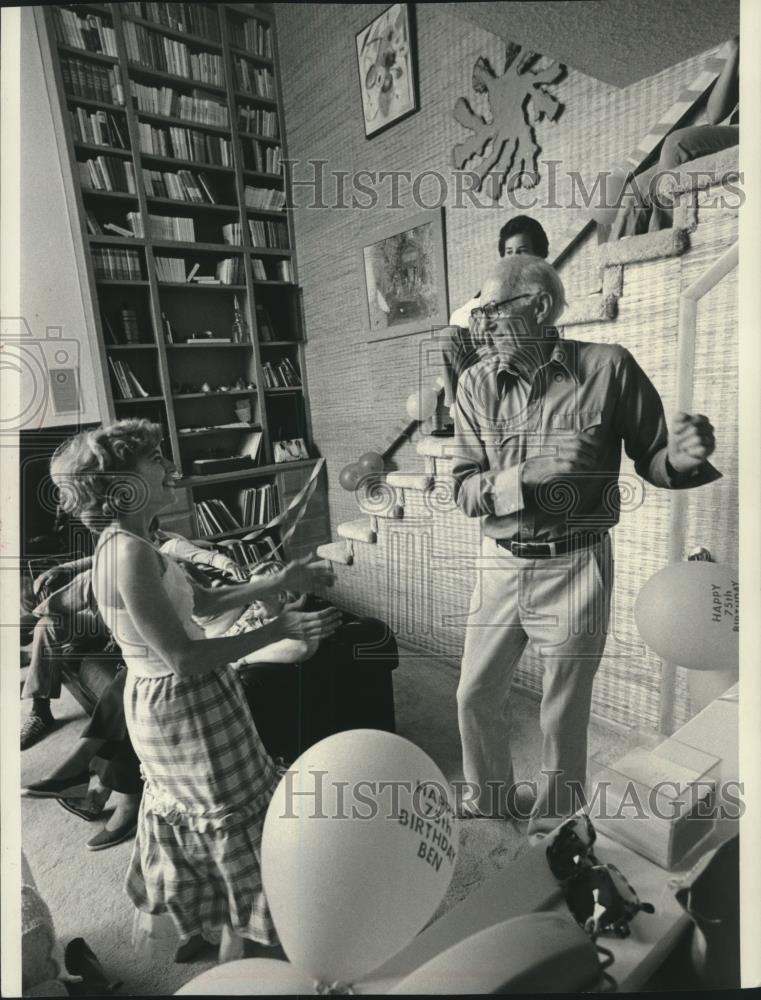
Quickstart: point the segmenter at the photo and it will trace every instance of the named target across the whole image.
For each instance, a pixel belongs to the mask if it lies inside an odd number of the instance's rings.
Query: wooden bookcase
[[[144,416],[163,425],[166,445],[182,474],[183,500],[171,523],[193,537],[234,538],[257,524],[211,534],[197,514],[197,503],[221,499],[238,520],[242,514],[242,489],[273,484],[282,510],[313,472],[315,458],[275,464],[274,441],[303,437],[311,457],[316,454],[311,432],[304,353],[304,327],[291,217],[282,207],[288,182],[280,164],[286,155],[274,19],[270,10],[257,4],[59,4],[41,8],[38,21],[47,36],[72,172],[98,338],[98,350],[112,418]],[[330,537],[324,481],[287,549],[295,556]],[[255,466],[201,474],[195,462],[249,453],[260,442]],[[196,264],[198,276],[221,276],[223,283],[187,281]],[[258,191],[256,208],[247,199],[247,189]],[[115,233],[111,225],[133,234]]]

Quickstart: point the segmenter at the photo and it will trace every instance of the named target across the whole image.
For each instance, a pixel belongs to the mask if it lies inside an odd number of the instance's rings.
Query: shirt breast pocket
[[[598,433],[602,424],[603,412],[599,409],[587,409],[583,410],[575,409],[550,414],[548,422],[548,430],[552,433],[578,434],[584,432],[591,432]]]

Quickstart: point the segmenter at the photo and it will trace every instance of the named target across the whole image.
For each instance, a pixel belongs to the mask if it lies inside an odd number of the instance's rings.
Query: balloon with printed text
[[[395,954],[425,926],[440,903],[451,880],[457,854],[458,826],[453,816],[447,783],[438,766],[420,749],[404,738],[377,730],[351,730],[324,739],[300,756],[284,775],[270,802],[264,826],[261,855],[264,888],[278,935],[290,962],[321,984],[352,984]]]
[[[728,566],[717,562],[686,561],[667,566],[649,579],[638,593],[634,608],[635,621],[645,643],[664,660],[692,670],[729,670],[737,668],[739,656],[739,596],[738,573]]]

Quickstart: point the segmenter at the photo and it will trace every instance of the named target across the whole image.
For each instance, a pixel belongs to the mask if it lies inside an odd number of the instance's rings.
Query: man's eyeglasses
[[[501,316],[505,315],[504,307],[515,301],[526,298],[531,297],[533,293],[524,293],[499,302],[490,302],[482,307],[477,307],[471,310],[470,317],[475,322],[479,322],[483,320],[491,321]]]

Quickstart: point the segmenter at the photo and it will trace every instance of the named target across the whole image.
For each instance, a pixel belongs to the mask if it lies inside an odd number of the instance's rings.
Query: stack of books
[[[93,64],[74,57],[62,57],[60,61],[64,90],[70,95],[107,104],[124,105],[124,93],[118,66],[109,67]]]
[[[246,168],[259,172],[280,173],[282,165],[281,160],[281,146],[265,144],[257,140],[248,139],[244,137],[241,142]]]
[[[243,526],[256,526],[266,524],[279,514],[279,502],[276,484],[266,484],[262,486],[245,488],[239,493],[239,504],[242,514],[242,520]]]
[[[227,258],[222,260],[217,264],[216,273],[216,281],[224,285],[241,285],[245,283],[245,276],[244,263],[241,257]],[[202,280],[199,277],[195,280]]]
[[[128,21],[124,21],[124,36],[129,60],[158,71],[188,78],[220,87],[224,86],[224,73],[222,56],[208,52],[192,52],[184,42],[177,41]]]
[[[132,249],[115,247],[97,247],[92,249],[92,262],[96,279],[105,280],[140,280],[142,276],[140,257],[138,251]]]
[[[164,282],[184,283],[187,279],[186,272],[186,265],[184,259],[180,258],[162,257],[156,255],[156,269],[158,280]]]
[[[117,148],[128,149],[127,135],[126,128],[115,114],[102,110],[88,112],[84,107],[78,107],[69,111],[75,141],[96,145],[109,146]]]
[[[262,367],[265,384],[267,388],[277,388],[300,387],[301,383],[300,374],[290,358],[285,357],[278,361],[265,362]]]
[[[78,163],[79,174],[82,187],[92,190],[125,192],[134,194],[136,190],[133,165],[130,161],[115,157],[101,155]]]
[[[116,387],[120,394],[119,399],[147,398],[149,394],[142,385],[134,374],[127,362],[116,360],[109,357],[109,364],[115,379]]]
[[[230,141],[220,136],[211,135],[197,130],[174,126],[166,129],[143,122],[138,122],[140,148],[143,153],[159,156],[190,160],[229,167],[233,167],[232,145]]]
[[[103,53],[114,57],[118,56],[114,29],[106,25],[100,16],[89,14],[85,16],[57,5],[53,10],[56,37],[59,44],[82,49],[97,53]]]
[[[245,131],[255,133],[268,138],[280,138],[278,117],[276,112],[244,105],[239,107],[239,127]]]
[[[203,36],[215,41],[220,41],[220,31],[216,8],[212,6],[196,3],[150,3],[131,2],[123,4],[125,14],[148,20],[176,31]]]
[[[194,506],[199,528],[204,538],[233,531],[240,530],[242,526],[233,515],[225,502],[218,499],[211,499],[203,501],[196,502]]]
[[[146,113],[179,118],[201,124],[212,125],[225,128],[229,126],[228,107],[195,91],[188,95],[180,95],[170,87],[157,88],[130,81],[131,91],[137,103],[138,110]]]
[[[272,72],[266,68],[255,67],[245,59],[235,55],[233,60],[236,88],[242,91],[262,97],[274,98],[274,78]]]
[[[244,189],[244,197],[246,206],[250,208],[273,211],[277,211],[283,209],[285,205],[285,192],[276,188],[262,188],[246,185]]]
[[[143,174],[146,193],[148,197],[158,197],[181,201],[208,204],[218,204],[214,194],[208,178],[204,173],[195,174],[188,170],[180,170],[176,172],[158,171],[143,168]]]
[[[246,19],[237,23],[230,22],[229,33],[231,43],[239,48],[248,50],[261,57],[272,59],[272,47],[270,30],[268,25],[256,19]]]
[[[183,217],[170,217],[154,215],[149,215],[148,218],[151,236],[156,239],[186,242],[195,242],[194,219]],[[131,212],[126,216],[133,233],[136,237],[144,237],[145,235],[142,218],[138,212]]]

